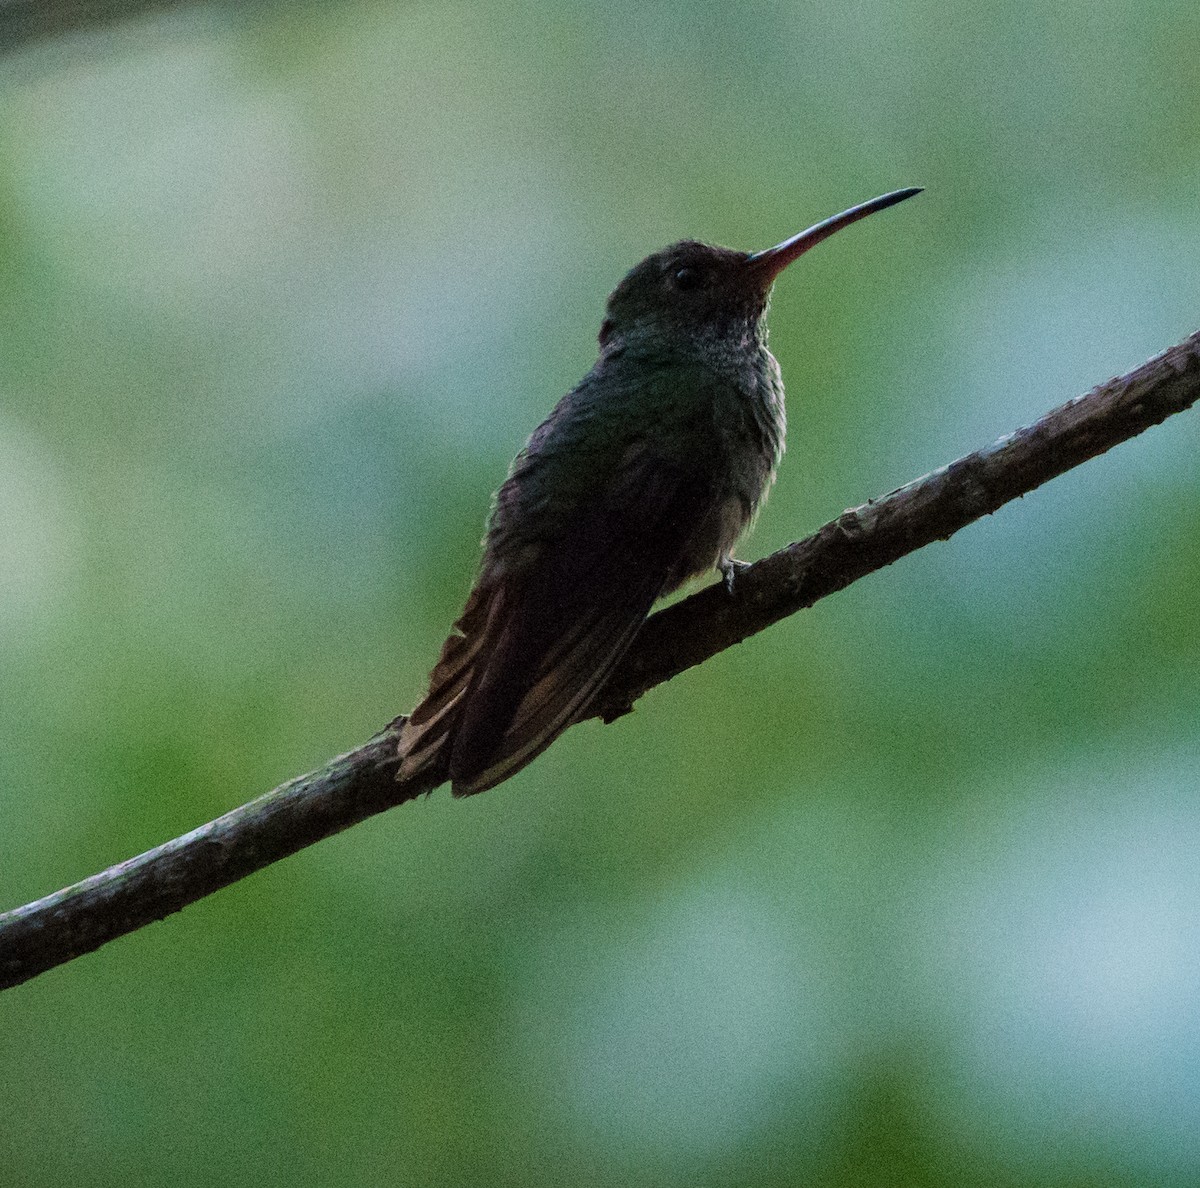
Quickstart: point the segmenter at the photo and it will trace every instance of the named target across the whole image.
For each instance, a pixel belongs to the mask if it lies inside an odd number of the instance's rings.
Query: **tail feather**
[[[479,653],[487,638],[486,625],[490,617],[496,614],[503,601],[498,590],[477,585],[443,646],[439,659],[430,676],[429,693],[408,718],[401,732],[400,749],[402,760],[398,778],[404,781],[443,768],[442,778],[448,777],[449,747],[463,710],[464,699],[470,688]]]

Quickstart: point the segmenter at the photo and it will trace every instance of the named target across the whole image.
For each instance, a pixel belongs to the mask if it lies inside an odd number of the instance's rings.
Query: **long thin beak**
[[[772,247],[749,256],[746,262],[748,269],[759,275],[764,285],[769,285],[782,270],[801,255],[836,232],[867,216],[903,201],[921,192],[922,187],[909,187],[882,195],[826,219]]]

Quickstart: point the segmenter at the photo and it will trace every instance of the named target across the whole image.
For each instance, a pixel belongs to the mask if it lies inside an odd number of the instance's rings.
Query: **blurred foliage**
[[[778,547],[842,510],[985,442],[1193,331],[1200,303],[1200,12],[1193,0],[958,6],[923,1],[713,5],[517,1],[184,9],[0,57],[0,903],[14,906],[179,833],[359,741],[413,701],[470,581],[488,498],[523,437],[590,363],[604,295],[637,258],[682,235],[758,249],[848,204],[908,183],[928,194],[833,241],[781,279],[771,327],[790,393],[791,449],[747,557]],[[1200,1181],[1200,729],[1200,437],[1190,414],[650,694],[630,719],[575,729],[510,785],[462,804],[441,793],[372,821],[0,999],[0,1164],[5,1184],[1182,1185]]]

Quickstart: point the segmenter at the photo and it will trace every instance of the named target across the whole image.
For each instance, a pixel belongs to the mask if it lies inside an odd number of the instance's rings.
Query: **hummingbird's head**
[[[921,192],[917,187],[891,192],[825,220],[771,248],[750,254],[685,239],[645,258],[626,275],[610,296],[599,337],[602,349],[611,342],[636,336],[655,343],[702,340],[753,341],[764,316],[773,282],[786,266],[828,236],[860,219]]]
[[[685,239],[650,255],[633,268],[610,295],[599,336],[602,347],[614,336],[638,333],[647,336],[692,337],[696,334],[727,335],[754,328],[765,311],[772,281],[747,270],[749,254]]]

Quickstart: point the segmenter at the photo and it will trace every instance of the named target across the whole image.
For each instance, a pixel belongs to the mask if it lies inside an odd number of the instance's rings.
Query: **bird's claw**
[[[750,568],[750,563],[732,558],[723,558],[719,564],[719,570],[722,575],[726,590],[729,595],[733,595],[736,576]]]

